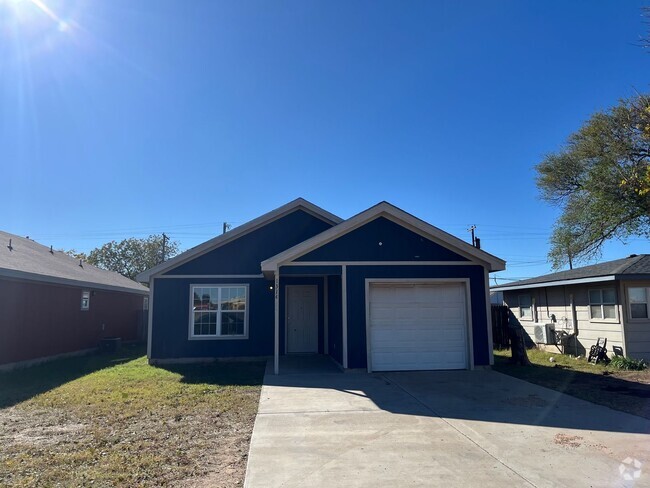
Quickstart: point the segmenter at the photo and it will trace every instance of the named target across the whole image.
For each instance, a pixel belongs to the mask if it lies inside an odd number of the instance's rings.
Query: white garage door
[[[369,338],[371,366],[373,371],[464,369],[468,367],[467,357],[468,353],[466,300],[464,283],[428,284],[420,283],[371,283],[369,290]]]

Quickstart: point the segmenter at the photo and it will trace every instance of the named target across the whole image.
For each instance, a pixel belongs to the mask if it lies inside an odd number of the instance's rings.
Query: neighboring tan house
[[[503,292],[503,301],[512,311],[511,317],[523,326],[533,343],[542,344],[550,342],[545,326],[552,323],[556,330],[578,335],[567,340],[567,347],[574,354],[574,343],[578,346],[578,354],[585,354],[600,336],[607,338],[608,350],[613,353],[614,347],[621,348],[624,355],[639,359],[650,360],[650,255],[644,254],[555,273],[491,288],[492,292]]]
[[[143,309],[147,307],[148,295],[147,288],[117,273],[103,270],[28,239],[0,231],[0,369],[8,369],[74,353],[83,352],[97,347],[102,338],[119,337],[126,341],[143,339],[145,326]]]
[[[181,254],[136,277],[151,286],[151,300],[148,356],[151,362],[179,362],[231,357],[274,357],[277,373],[281,354],[322,354],[331,356],[342,368],[376,370],[470,369],[491,364],[492,354],[488,274],[505,268],[505,262],[383,201],[346,221],[300,198]]]

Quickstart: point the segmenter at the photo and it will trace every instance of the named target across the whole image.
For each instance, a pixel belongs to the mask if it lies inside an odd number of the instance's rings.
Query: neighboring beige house
[[[638,359],[650,360],[650,255],[644,254],[546,275],[491,288],[491,292],[503,292],[503,303],[509,307],[511,319],[521,324],[533,343],[557,351],[553,335],[546,324],[553,324],[554,331],[563,331],[570,335],[563,343],[567,353],[575,354],[576,345],[578,354],[584,355],[599,337],[607,337],[607,348],[611,356],[615,346],[622,349],[623,354]]]

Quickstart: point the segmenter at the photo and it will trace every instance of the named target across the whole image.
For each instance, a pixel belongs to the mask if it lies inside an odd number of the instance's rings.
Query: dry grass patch
[[[186,365],[162,368],[148,365],[145,357],[135,357],[140,351],[132,351],[131,357],[96,356],[52,363],[27,370],[0,374],[0,425],[0,485],[23,486],[156,486],[201,485],[204,479],[210,479],[210,486],[240,486],[243,482],[248,446],[258,403],[264,363],[215,363],[207,365]],[[39,388],[35,383],[45,383]]]

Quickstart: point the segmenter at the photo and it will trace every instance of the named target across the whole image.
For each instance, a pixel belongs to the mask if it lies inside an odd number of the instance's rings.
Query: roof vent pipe
[[[13,249],[12,244],[12,239],[9,239],[9,245],[7,246],[10,251],[14,250]]]
[[[79,267],[82,267],[83,268],[82,258],[81,260],[80,258],[79,263]]]
[[[53,247],[51,244],[49,252],[52,254],[53,254]]]

